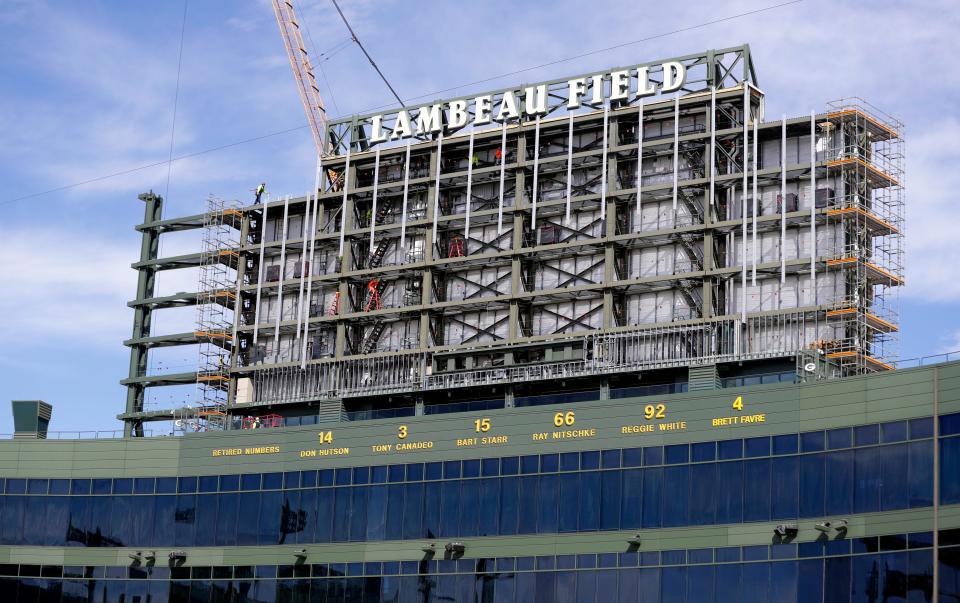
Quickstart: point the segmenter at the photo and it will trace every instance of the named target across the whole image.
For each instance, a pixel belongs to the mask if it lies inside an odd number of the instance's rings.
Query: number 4
[[[738,396],[734,401],[732,404],[732,408],[738,411],[742,411],[743,409],[743,400],[742,396]]]

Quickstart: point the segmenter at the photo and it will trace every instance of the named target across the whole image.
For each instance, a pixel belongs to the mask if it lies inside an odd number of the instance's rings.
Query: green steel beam
[[[188,372],[182,373],[158,375],[146,375],[124,379],[119,383],[126,386],[137,384],[147,387],[156,387],[180,385],[195,383],[197,380],[197,372]]]
[[[128,307],[135,308],[145,306],[155,309],[192,306],[196,305],[198,297],[198,293],[194,292],[181,292],[173,295],[143,299],[133,300],[127,303]]]

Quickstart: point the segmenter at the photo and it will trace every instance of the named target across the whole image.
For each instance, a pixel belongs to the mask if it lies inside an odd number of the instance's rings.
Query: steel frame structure
[[[232,357],[228,413],[249,413],[272,404],[318,402],[341,416],[345,401],[385,395],[418,396],[441,388],[498,385],[509,399],[511,387],[576,366],[575,375],[604,383],[608,375],[742,360],[819,358],[846,375],[890,368],[896,331],[892,300],[902,279],[902,125],[862,103],[844,103],[805,117],[764,121],[764,93],[756,86],[747,46],[680,58],[692,68],[709,65],[676,96],[613,105],[390,146],[333,146],[342,152],[318,164],[316,193],[241,209],[235,352]],[[632,342],[629,352],[606,350],[607,339]],[[630,356],[629,362],[600,366],[609,354]],[[144,419],[128,409],[124,420]],[[350,119],[354,132],[366,118]]]

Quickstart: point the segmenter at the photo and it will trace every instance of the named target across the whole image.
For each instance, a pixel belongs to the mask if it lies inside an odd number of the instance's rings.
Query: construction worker
[[[261,204],[261,197],[265,190],[265,183],[261,182],[255,189],[255,204]]]
[[[502,149],[498,147],[495,151],[495,162],[498,166],[502,161]]]

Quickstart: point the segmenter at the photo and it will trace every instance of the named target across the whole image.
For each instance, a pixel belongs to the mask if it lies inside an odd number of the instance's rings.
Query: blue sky
[[[116,429],[126,393],[117,382],[125,376],[129,355],[120,342],[130,336],[132,313],[124,304],[135,295],[136,275],[128,266],[139,257],[139,240],[133,228],[144,216],[137,194],[148,189],[166,192],[167,172],[165,165],[18,201],[20,197],[166,159],[169,150],[183,2],[56,2],[4,0],[0,2],[0,368],[0,434],[13,431],[7,399],[43,399],[55,404],[53,430]],[[744,43],[751,44],[769,119],[823,110],[827,100],[858,95],[906,122],[907,208],[907,285],[902,292],[902,358],[960,349],[960,247],[955,243],[956,191],[960,190],[960,70],[956,66],[960,9],[954,0],[897,2],[806,0],[792,5],[672,35],[439,95],[449,96]],[[366,46],[404,99],[600,48],[661,34],[775,4],[774,0],[661,2],[571,1],[482,3],[345,0],[341,3]],[[180,156],[304,125],[305,120],[268,0],[195,0],[188,5],[173,156]],[[313,184],[313,145],[307,129],[302,129],[175,162],[171,171],[166,216],[199,213],[208,194],[246,199],[255,183],[265,179],[274,194],[303,193]],[[322,90],[332,115],[348,115],[390,103],[391,95],[352,43],[321,64],[330,85]],[[349,36],[328,0],[301,0],[304,21],[317,54],[337,46]],[[156,370],[188,370],[196,353],[188,348],[156,357]],[[161,275],[160,293],[195,289],[195,273]],[[194,314],[187,309],[155,323],[158,330],[189,330]],[[197,249],[196,234],[168,238],[162,251],[169,255]],[[160,392],[151,404],[164,405],[192,392]]]

